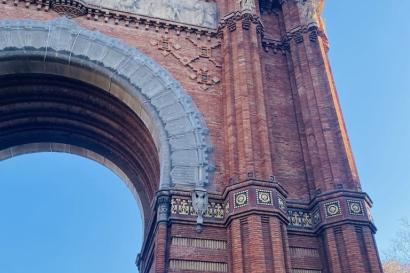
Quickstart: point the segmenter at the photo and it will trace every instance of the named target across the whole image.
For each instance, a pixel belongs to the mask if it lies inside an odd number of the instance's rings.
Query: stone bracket
[[[236,11],[229,13],[221,19],[218,29],[218,33],[221,35],[224,29],[226,28],[231,32],[235,31],[237,27],[237,23],[240,22],[244,30],[249,30],[252,25],[255,25],[256,27],[257,32],[263,37],[264,33],[264,27],[261,21],[260,17],[252,13],[251,11],[247,10],[242,10],[240,11]]]

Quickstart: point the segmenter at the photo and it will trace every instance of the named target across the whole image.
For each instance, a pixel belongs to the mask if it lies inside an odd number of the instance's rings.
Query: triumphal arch
[[[321,18],[323,0],[23,0],[2,0],[0,7],[0,160],[20,154],[43,151],[74,153],[100,162],[118,174],[134,193],[143,213],[145,229],[143,248],[135,261],[141,273],[189,272],[276,273],[339,273],[382,272],[374,238],[375,229],[370,212],[371,200],[361,189],[327,56],[328,43]]]

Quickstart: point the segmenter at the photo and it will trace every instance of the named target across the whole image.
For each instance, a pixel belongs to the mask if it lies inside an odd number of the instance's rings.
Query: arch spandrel
[[[16,20],[0,20],[0,75],[20,73],[44,73],[74,78],[94,85],[114,95],[130,107],[142,120],[152,135],[157,147],[161,164],[161,189],[175,186],[183,188],[204,188],[209,182],[213,167],[209,160],[212,149],[208,139],[208,130],[201,115],[191,99],[176,80],[163,68],[138,50],[130,47],[118,40],[83,28],[65,17],[50,21]]]

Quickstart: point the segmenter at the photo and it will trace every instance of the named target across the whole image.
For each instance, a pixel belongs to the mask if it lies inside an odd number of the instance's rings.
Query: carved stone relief
[[[180,64],[187,68],[189,78],[194,81],[196,81],[202,90],[207,91],[216,85],[220,83],[220,78],[213,72],[214,68],[221,69],[221,64],[217,62],[214,56],[214,52],[216,48],[220,47],[220,43],[212,43],[208,40],[207,42],[196,40],[188,36],[185,39],[191,43],[196,49],[195,51],[189,51],[185,50],[180,43],[166,35],[162,35],[160,39],[156,40],[151,40],[151,45],[156,47],[164,57],[171,56],[179,61]]]
[[[209,204],[208,203],[208,195],[206,191],[201,191],[197,190],[192,193],[192,205],[194,210],[197,215],[197,224],[202,226],[203,222],[203,216],[206,212],[208,209]]]
[[[299,9],[300,16],[302,21],[305,25],[309,25],[314,24],[312,25],[320,26],[321,24],[321,16],[320,18],[323,8],[323,4],[324,4],[323,0],[294,0],[297,2]]]
[[[256,7],[254,1],[252,0],[237,0],[237,4],[238,3],[241,10],[245,11],[245,10],[249,11],[253,11],[255,8]]]
[[[183,198],[171,198],[171,215],[193,216],[197,217],[198,215],[194,207],[192,200]],[[206,209],[203,214],[203,218],[211,218],[221,220],[223,220],[229,211],[229,205],[221,203],[213,202],[208,202],[208,205]]]
[[[189,24],[203,26],[201,27],[216,28],[218,19],[216,3],[212,1],[198,0],[149,0],[151,1],[143,0],[83,0],[87,4],[91,4],[99,8],[105,8],[139,14],[152,17]]]

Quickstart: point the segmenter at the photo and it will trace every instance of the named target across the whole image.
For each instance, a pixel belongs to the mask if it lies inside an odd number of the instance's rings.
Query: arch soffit
[[[160,188],[165,189],[174,186],[185,188],[204,188],[209,184],[213,167],[210,161],[212,150],[208,137],[208,130],[202,116],[190,97],[177,81],[161,66],[135,48],[130,47],[119,40],[94,31],[87,30],[67,18],[59,18],[48,21],[20,20],[0,20],[0,75],[20,73],[40,73],[55,74],[79,79],[95,85],[116,96],[136,112],[151,133],[158,149],[161,168],[161,175]],[[22,57],[22,63],[16,64],[18,57]]]

